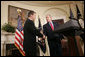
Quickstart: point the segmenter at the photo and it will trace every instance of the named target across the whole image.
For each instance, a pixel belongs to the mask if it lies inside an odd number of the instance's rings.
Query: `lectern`
[[[79,34],[80,27],[77,20],[74,20],[72,19],[67,22],[59,26],[54,32],[55,34],[58,33],[65,35],[68,39],[68,43],[69,51],[69,56],[83,56],[83,54],[81,46],[79,42],[80,37],[79,36],[80,32]]]

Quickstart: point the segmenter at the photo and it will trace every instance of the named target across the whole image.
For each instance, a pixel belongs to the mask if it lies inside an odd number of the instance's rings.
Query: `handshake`
[[[42,39],[46,39],[46,36],[44,34]]]
[[[42,40],[46,39],[46,37],[43,33],[43,31],[41,29],[40,33],[43,34],[43,36]]]

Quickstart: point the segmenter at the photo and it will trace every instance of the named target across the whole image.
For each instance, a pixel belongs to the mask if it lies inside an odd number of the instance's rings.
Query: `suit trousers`
[[[62,56],[62,45],[61,44],[54,41],[51,42],[51,41],[48,42],[50,50],[50,55],[53,56]]]

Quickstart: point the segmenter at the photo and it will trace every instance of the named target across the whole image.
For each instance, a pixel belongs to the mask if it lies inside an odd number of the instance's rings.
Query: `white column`
[[[4,34],[1,34],[1,56],[5,56],[6,46],[5,44],[6,38]]]

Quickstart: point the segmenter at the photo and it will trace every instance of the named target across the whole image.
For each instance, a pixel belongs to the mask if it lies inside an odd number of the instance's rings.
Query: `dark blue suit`
[[[38,29],[37,30],[33,22],[34,21],[32,21],[29,19],[27,19],[24,25],[24,40],[23,45],[26,56],[36,56],[37,49],[35,48],[37,48],[36,41],[36,36],[43,37],[43,36]]]
[[[50,24],[48,23],[44,25],[43,28],[43,32],[47,37],[48,42],[50,50],[50,55],[53,56],[61,56],[62,54],[61,39],[64,37],[62,35],[58,34],[54,34],[52,29],[51,28]],[[58,23],[54,22],[53,21],[54,29],[54,30],[59,26]]]

